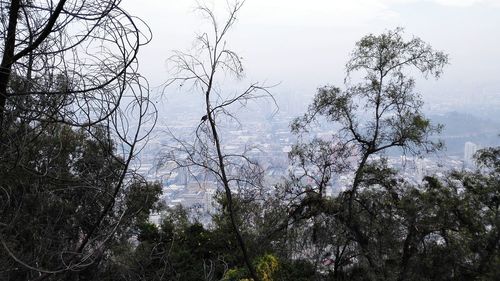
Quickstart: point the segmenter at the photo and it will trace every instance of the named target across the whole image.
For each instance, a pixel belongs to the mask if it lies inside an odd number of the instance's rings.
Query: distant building
[[[466,142],[464,146],[464,166],[467,167],[474,167],[474,155],[480,147],[474,143],[470,142]]]
[[[416,158],[415,161],[415,179],[417,183],[421,183],[425,176],[427,175],[425,159],[421,158]]]

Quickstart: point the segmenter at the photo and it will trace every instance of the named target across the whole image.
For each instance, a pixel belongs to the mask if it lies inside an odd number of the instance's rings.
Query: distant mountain
[[[436,115],[430,115],[429,117],[435,124],[438,123],[445,126],[443,131],[439,138],[445,141],[447,154],[452,155],[463,155],[464,144],[468,141],[473,142],[483,147],[500,145],[500,122],[484,119],[471,114],[453,111],[448,113]]]

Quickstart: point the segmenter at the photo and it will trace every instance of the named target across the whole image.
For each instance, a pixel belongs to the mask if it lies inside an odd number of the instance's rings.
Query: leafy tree
[[[52,124],[36,135],[23,135],[34,140],[23,148],[22,156],[18,157],[15,151],[9,151],[13,159],[3,159],[0,173],[1,195],[1,229],[0,233],[2,274],[7,280],[30,279],[51,279],[53,275],[72,276],[78,274],[70,272],[80,271],[93,264],[98,264],[105,257],[107,246],[115,241],[131,227],[133,221],[146,219],[160,192],[159,186],[146,183],[142,178],[136,176],[123,181],[123,160],[113,154],[113,142],[106,137],[104,128],[96,127],[90,132],[82,129],[76,131],[65,125]]]
[[[394,228],[389,221],[384,221],[385,214],[392,218],[391,209],[380,213],[376,207],[386,206],[384,198],[382,202],[368,201],[372,191],[376,196],[379,189],[393,190],[405,184],[398,181],[394,171],[387,168],[383,162],[374,158],[391,149],[417,154],[433,151],[441,147],[441,143],[432,141],[429,136],[440,131],[440,126],[433,126],[421,112],[422,102],[414,90],[414,80],[410,74],[420,73],[438,78],[448,59],[445,53],[433,50],[431,46],[416,37],[406,40],[401,28],[378,35],[368,35],[359,40],[346,65],[345,89],[333,86],[321,87],[305,115],[292,122],[292,131],[299,135],[299,143],[291,150],[290,157],[295,168],[289,180],[281,186],[288,209],[288,217],[280,224],[278,229],[287,230],[290,224],[302,225],[303,230],[299,230],[303,243],[295,246],[306,248],[297,252],[308,253],[308,259],[314,260],[318,271],[326,257],[333,262],[333,275],[340,279],[343,269],[349,268],[351,273],[358,272],[350,277],[377,279],[386,274],[386,262],[393,258],[381,250],[396,242],[390,239],[401,235],[400,229]],[[308,138],[307,133],[315,121],[330,121],[340,129],[331,139]],[[334,198],[325,197],[326,190],[336,175],[348,172],[353,173],[353,180],[339,196]],[[309,238],[302,237],[309,232]],[[387,193],[390,198],[392,191]],[[388,275],[383,278],[393,278]]]
[[[340,196],[324,199],[314,207],[323,212],[312,220],[298,220],[284,230],[288,239],[283,247],[290,249],[295,256],[280,255],[280,264],[302,257],[311,269],[309,277],[321,280],[493,280],[498,277],[499,256],[499,183],[498,168],[500,153],[498,148],[489,148],[479,153],[477,158],[481,170],[470,172],[451,171],[447,177],[426,177],[422,185],[411,185],[394,170],[390,169],[383,163],[371,163],[366,166],[354,207],[354,219],[360,224],[357,230],[367,239],[365,248],[360,247],[349,223],[344,220],[348,213],[344,197]],[[377,263],[377,268],[364,259],[368,256]],[[315,255],[315,248],[319,248],[319,257]]]
[[[239,247],[231,232],[224,232],[217,228],[207,229],[200,223],[189,219],[189,212],[184,208],[166,209],[164,218],[159,226],[146,222],[139,224],[138,245],[130,248],[124,253],[117,256],[121,259],[120,266],[114,268],[115,272],[122,272],[121,277],[116,277],[108,280],[220,280],[228,268],[244,264],[235,252],[239,252]]]
[[[331,86],[320,88],[306,114],[292,123],[292,131],[298,133],[307,131],[307,126],[320,116],[339,125],[340,129],[333,142],[320,145],[330,149],[329,155],[334,156],[341,152],[341,157],[354,156],[359,159],[355,166],[355,178],[351,188],[351,198],[354,198],[366,164],[370,156],[392,148],[400,148],[404,151],[418,153],[422,150],[426,152],[438,149],[441,145],[428,139],[430,135],[439,131],[440,127],[432,126],[421,112],[422,102],[418,94],[414,92],[414,80],[410,75],[412,68],[425,76],[430,75],[438,78],[448,60],[444,53],[433,50],[430,45],[415,37],[408,41],[403,38],[403,30],[399,28],[380,35],[368,35],[359,40],[346,65],[346,90]],[[353,84],[351,76],[357,74],[363,77],[361,82]],[[291,155],[298,158],[303,157],[303,149],[298,149]]]

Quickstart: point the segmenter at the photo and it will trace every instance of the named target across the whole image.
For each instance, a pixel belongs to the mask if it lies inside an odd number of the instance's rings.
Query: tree
[[[229,266],[234,266],[237,258],[234,252],[238,250],[238,246],[231,232],[224,232],[217,229],[207,229],[200,223],[189,218],[188,210],[180,207],[164,210],[164,216],[159,226],[145,222],[139,226],[138,245],[117,257],[122,261],[113,272],[120,272],[129,277],[110,279],[111,280],[220,280]]]
[[[101,263],[105,258],[108,247],[122,237],[130,237],[127,233],[135,220],[147,218],[148,214],[160,191],[159,186],[145,182],[142,178],[129,172],[124,175],[122,159],[106,150],[115,148],[101,145],[106,142],[106,131],[98,127],[94,129],[93,135],[84,130],[73,131],[68,125],[52,125],[53,130],[41,132],[36,138],[36,144],[32,144],[23,151],[23,159],[16,159],[17,163],[4,159],[1,172],[1,226],[0,247],[2,271],[0,275],[7,280],[23,279],[28,280],[50,279],[54,276],[69,278]],[[127,179],[122,178],[126,174]],[[11,155],[15,156],[14,150]]]
[[[358,190],[376,183],[369,181],[373,174],[369,173],[377,162],[373,157],[395,148],[407,153],[417,154],[434,151],[442,146],[439,142],[433,142],[428,136],[440,131],[440,126],[433,126],[421,112],[422,102],[418,94],[414,92],[414,80],[410,75],[416,71],[427,77],[431,75],[438,78],[448,60],[445,53],[433,50],[431,46],[416,37],[409,40],[403,38],[403,29],[399,28],[379,35],[368,35],[359,40],[346,65],[345,91],[332,85],[320,88],[306,114],[292,122],[292,130],[302,138],[316,120],[327,120],[338,126],[339,130],[330,140],[314,139],[310,142],[306,140],[296,145],[289,155],[302,172],[292,176],[290,182],[285,184],[287,192],[291,194],[290,215],[291,220],[310,219],[317,225],[316,219],[322,214],[336,217],[336,223],[341,223],[348,232],[352,241],[361,248],[361,253],[375,273],[380,269],[380,260],[374,258],[370,234],[363,231],[364,222],[359,213],[365,207],[359,202]],[[334,203],[324,199],[325,188],[336,173],[351,171],[355,177],[345,192],[340,194],[341,201]],[[312,179],[312,184],[305,184],[304,178]],[[361,82],[354,83],[356,77],[361,77]]]
[[[137,71],[137,62],[136,58],[139,47],[149,42],[148,28],[138,19],[133,17],[119,7],[121,1],[117,0],[98,1],[94,0],[70,0],[48,1],[16,0],[12,1],[1,1],[0,5],[2,18],[1,45],[2,54],[0,80],[0,127],[3,131],[10,126],[15,118],[54,121],[75,125],[95,124],[109,118],[117,109],[123,96],[131,86],[143,83]],[[41,105],[54,96],[59,96],[56,108],[48,112],[35,105]],[[12,89],[13,84],[19,85]]]
[[[210,172],[222,188],[225,196],[223,203],[223,211],[227,215],[233,232],[240,248],[250,275],[255,280],[259,280],[253,265],[235,213],[233,193],[237,188],[240,198],[244,193],[252,195],[251,193],[245,192],[249,187],[260,187],[262,170],[256,163],[243,154],[225,153],[223,149],[223,140],[219,127],[225,117],[235,118],[230,110],[232,106],[242,105],[262,95],[269,95],[267,88],[255,83],[233,95],[224,93],[218,80],[223,73],[238,78],[243,78],[243,69],[241,59],[237,54],[227,46],[226,39],[229,31],[236,21],[236,16],[245,1],[236,1],[228,4],[228,17],[222,24],[218,21],[214,12],[206,6],[200,5],[197,10],[210,21],[212,31],[197,36],[195,53],[177,52],[168,60],[175,66],[175,75],[166,85],[171,85],[175,82],[180,82],[182,86],[187,83],[193,85],[193,89],[198,91],[203,95],[205,115],[201,119],[196,131],[196,138],[193,143],[188,143],[175,138],[181,148],[176,154],[168,155],[167,160],[174,161],[177,165],[191,169],[200,168]]]
[[[440,126],[433,126],[421,113],[422,102],[418,94],[414,92],[415,81],[410,75],[412,68],[422,73],[426,78],[429,74],[439,79],[443,66],[447,64],[448,58],[443,52],[435,51],[427,44],[420,39],[415,37],[408,41],[403,38],[403,30],[399,28],[377,36],[369,34],[356,43],[356,47],[346,65],[346,91],[333,86],[328,86],[320,88],[313,102],[304,116],[295,120],[292,125],[292,131],[298,133],[305,130],[308,125],[320,116],[340,125],[340,129],[335,141],[339,142],[338,148],[358,157],[359,161],[355,167],[355,177],[351,190],[351,199],[355,196],[359,182],[362,178],[364,166],[372,155],[394,148],[399,148],[405,152],[419,153],[423,151],[428,152],[439,149],[441,144],[430,141],[429,136],[434,133],[439,132]],[[364,76],[362,82],[352,85],[351,76],[357,72]]]
[[[120,1],[63,0],[57,1],[14,1],[0,1],[2,52],[0,87],[0,229],[1,274],[11,279],[41,280],[59,278],[71,278],[106,259],[106,248],[130,227],[131,221],[142,211],[137,208],[138,201],[146,198],[133,197],[135,188],[151,189],[153,195],[157,186],[147,183],[130,168],[142,141],[146,139],[156,118],[156,110],[150,102],[147,81],[138,74],[136,56],[140,46],[149,41],[148,28],[140,26],[141,21],[131,16],[119,7]]]

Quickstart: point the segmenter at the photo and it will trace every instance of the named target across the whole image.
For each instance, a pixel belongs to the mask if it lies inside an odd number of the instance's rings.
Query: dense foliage
[[[380,165],[368,167],[357,200],[356,219],[363,223],[359,229],[368,240],[365,247],[360,246],[345,220],[348,214],[343,208],[343,196],[325,197],[315,203],[323,213],[313,218],[299,220],[282,229],[266,219],[273,220],[273,216],[287,216],[279,213],[284,202],[270,202],[266,205],[252,204],[242,208],[238,214],[259,213],[258,225],[243,232],[252,254],[254,266],[261,280],[495,280],[499,277],[500,189],[500,149],[493,148],[479,152],[478,162],[482,170],[463,172],[452,172],[445,178],[427,177],[420,186],[410,185],[394,171]],[[228,221],[224,215],[217,215],[211,227],[204,227],[183,208],[165,210],[165,216],[160,225],[155,225],[145,221],[139,224],[136,239],[113,249],[113,265],[100,274],[99,280],[247,280],[249,275]]]

